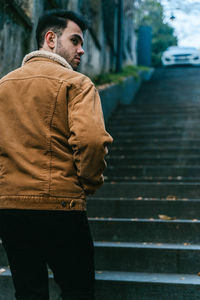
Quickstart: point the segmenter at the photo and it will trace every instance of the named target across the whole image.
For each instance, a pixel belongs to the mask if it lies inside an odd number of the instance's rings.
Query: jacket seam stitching
[[[53,80],[65,82],[69,81],[66,79],[59,79],[55,77],[43,76],[27,76],[29,77],[19,78],[14,78],[2,79],[2,82],[0,82],[0,86],[1,85],[7,82],[8,81],[18,81],[30,79],[37,78],[43,78]]]
[[[79,200],[84,200],[86,199],[79,197],[81,196],[64,196],[60,195],[62,196],[52,195],[35,195],[31,194],[25,195],[24,194],[18,195],[12,195],[2,194],[1,193],[0,198],[4,197],[5,198],[15,198],[13,197],[19,198],[23,197],[24,198],[29,198],[31,197],[36,198],[34,197],[39,198],[63,198],[68,199],[70,200],[71,198]]]
[[[51,187],[52,181],[52,160],[53,156],[52,145],[52,135],[51,137],[52,129],[52,124],[54,116],[55,113],[58,100],[58,96],[62,85],[63,83],[62,81],[58,90],[57,97],[56,95],[56,100],[54,106],[53,112],[51,118],[49,126],[50,136],[50,143],[49,147],[50,151],[50,155],[49,170],[49,181],[48,190],[48,194],[50,194]]]

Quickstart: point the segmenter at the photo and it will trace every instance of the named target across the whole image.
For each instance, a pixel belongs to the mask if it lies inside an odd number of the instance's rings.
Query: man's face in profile
[[[63,30],[62,35],[58,37],[55,54],[56,53],[61,56],[71,65],[74,70],[77,70],[78,66],[79,66],[81,57],[84,53],[83,47],[82,49],[84,39],[83,38],[83,33],[79,26],[74,22],[70,20],[68,20],[67,25],[67,27]]]

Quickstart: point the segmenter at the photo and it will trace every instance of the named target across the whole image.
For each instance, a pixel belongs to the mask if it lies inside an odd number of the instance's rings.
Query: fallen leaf
[[[176,200],[178,198],[176,196],[170,195],[169,196],[168,195],[166,199],[169,200]]]
[[[159,219],[164,220],[175,220],[176,218],[177,217],[172,217],[165,215],[160,214],[158,215]]]
[[[200,272],[199,273],[198,271],[197,276],[200,276]]]

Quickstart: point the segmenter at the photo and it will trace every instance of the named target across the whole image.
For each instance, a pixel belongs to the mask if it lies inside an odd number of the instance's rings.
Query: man
[[[10,73],[0,81],[0,130],[1,134],[0,145],[0,216],[2,241],[7,253],[16,292],[15,295],[18,300],[49,300],[47,265],[51,268],[54,278],[61,290],[62,299],[73,300],[94,300],[94,278],[93,245],[88,225],[86,213],[86,196],[95,192],[103,183],[103,177],[102,173],[106,165],[104,159],[107,152],[107,146],[112,142],[112,138],[105,130],[99,95],[90,79],[76,71],[84,51],[82,47],[84,40],[83,33],[86,28],[86,24],[81,17],[73,12],[60,10],[48,12],[39,19],[36,35],[39,51],[35,51],[25,56],[22,67]]]

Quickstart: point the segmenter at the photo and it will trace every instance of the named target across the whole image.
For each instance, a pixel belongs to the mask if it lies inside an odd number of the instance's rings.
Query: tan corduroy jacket
[[[88,77],[72,70],[69,64],[61,56],[45,51],[36,51],[25,56],[22,67],[10,73],[0,80],[0,209],[30,209],[53,210],[86,210],[86,195],[94,193],[96,189],[102,185],[103,181],[102,173],[106,165],[104,157],[107,152],[107,146],[112,142],[112,138],[105,130],[101,105],[98,93],[93,84]]]

